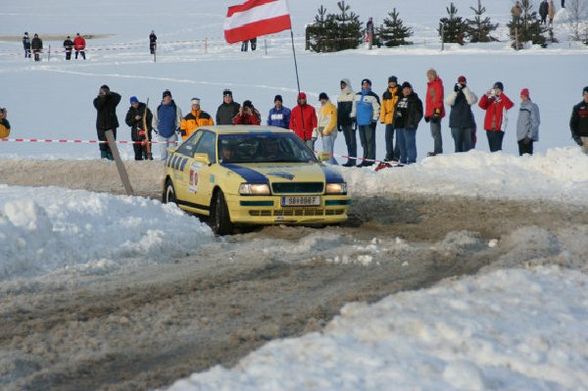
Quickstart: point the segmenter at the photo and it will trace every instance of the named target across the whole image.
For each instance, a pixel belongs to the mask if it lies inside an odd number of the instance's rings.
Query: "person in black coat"
[[[233,125],[233,118],[238,114],[241,107],[239,103],[233,101],[232,91],[227,89],[223,91],[223,103],[218,107],[216,115],[216,125]]]
[[[71,56],[73,49],[74,44],[69,35],[63,42],[63,46],[65,50],[65,59],[67,60],[71,60]]]
[[[573,139],[578,145],[582,147],[583,151],[588,155],[588,85],[583,90],[583,100],[572,108],[573,109],[569,124]]]
[[[26,58],[30,58],[31,56],[31,41],[27,31],[25,32],[22,39],[23,46],[25,57]]]
[[[112,130],[115,140],[116,138],[116,130],[119,126],[118,119],[116,113],[116,106],[121,102],[121,97],[118,93],[110,91],[109,87],[106,85],[102,85],[99,90],[98,96],[94,99],[93,104],[97,111],[97,117],[96,124],[98,139],[101,141],[106,141],[105,131]],[[99,145],[102,159],[106,159],[113,160],[113,156],[110,148],[107,143],[101,142]]]
[[[154,31],[152,30],[149,36],[149,40],[150,44],[149,43],[150,53],[151,55],[155,54],[157,42],[157,37]]]
[[[416,140],[416,133],[419,123],[423,117],[423,105],[418,95],[414,92],[411,84],[405,81],[402,85],[402,96],[399,100],[396,107],[394,124],[397,134],[397,142],[400,148],[400,164],[411,164],[416,162],[417,155]]]
[[[38,37],[38,34],[34,34],[34,36],[31,42],[31,48],[34,56],[34,60],[37,61],[41,61],[40,54],[42,52],[43,46],[42,40]]]
[[[539,7],[540,22],[541,24],[545,24],[547,23],[548,7],[549,7],[548,2],[547,0],[542,0],[542,1]]]
[[[476,103],[478,99],[474,93],[469,89],[465,76],[459,76],[453,92],[446,96],[445,103],[451,107],[449,118],[449,124],[455,144],[455,152],[467,152],[473,148],[472,134],[476,126],[475,119],[471,107]]]
[[[148,140],[152,140],[152,126],[153,116],[150,110],[145,103],[141,102],[134,95],[130,99],[130,106],[126,115],[125,121],[127,125],[131,127],[131,139],[135,142],[140,142]],[[152,155],[149,148],[146,148],[146,144],[133,143],[133,147],[135,155],[135,160],[152,160]]]

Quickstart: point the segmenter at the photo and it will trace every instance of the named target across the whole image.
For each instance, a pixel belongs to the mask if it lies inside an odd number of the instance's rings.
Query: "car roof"
[[[272,126],[267,126],[245,125],[219,125],[215,126],[205,126],[198,129],[203,130],[207,130],[211,131],[220,135],[227,134],[261,133],[293,133],[293,130]]]

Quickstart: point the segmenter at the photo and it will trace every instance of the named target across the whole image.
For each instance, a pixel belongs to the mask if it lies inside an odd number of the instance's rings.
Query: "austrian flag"
[[[228,43],[234,43],[244,41],[264,35],[276,33],[285,30],[291,29],[291,20],[287,5],[285,0],[249,0],[241,4],[229,7],[224,25],[224,30],[225,38]]]

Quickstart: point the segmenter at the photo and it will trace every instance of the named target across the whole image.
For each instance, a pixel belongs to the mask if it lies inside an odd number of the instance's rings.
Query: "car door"
[[[199,154],[201,157],[204,153],[208,158],[208,164],[202,161],[195,159],[192,160],[190,167],[186,168],[189,170],[189,182],[188,191],[194,195],[194,202],[199,209],[208,211],[213,187],[215,181],[214,172],[214,167],[216,166],[217,158],[216,154],[217,136],[215,133],[207,130],[201,130],[202,136],[199,140],[194,149],[194,155]]]
[[[190,183],[190,168],[193,162],[194,151],[204,132],[199,131],[196,132],[183,143],[178,148],[168,161],[168,166],[173,169],[173,178],[176,196],[179,200],[191,202],[193,197],[189,191]]]

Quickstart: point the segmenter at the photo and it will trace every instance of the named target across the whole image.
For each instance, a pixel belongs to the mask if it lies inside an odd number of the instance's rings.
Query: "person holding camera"
[[[451,108],[449,118],[449,125],[455,145],[455,152],[467,152],[473,148],[472,133],[476,126],[475,119],[471,108],[478,100],[477,96],[471,91],[467,85],[467,79],[463,76],[459,76],[453,92],[446,97],[445,101]]]
[[[496,82],[493,86],[480,100],[479,107],[485,111],[484,127],[488,140],[490,152],[494,152],[502,150],[502,145],[505,131],[508,124],[508,112],[515,104],[503,93],[504,87],[502,82]]]
[[[9,137],[11,128],[9,121],[7,119],[7,112],[6,108],[0,108],[0,139]]]
[[[121,95],[115,92],[112,92],[107,85],[102,85],[99,90],[98,96],[94,99],[93,104],[97,111],[97,116],[96,125],[98,138],[101,142],[99,145],[101,155],[101,159],[113,160],[112,152],[106,138],[106,131],[111,130],[113,133],[114,138],[116,141],[116,131],[119,126],[118,119],[116,113],[116,108],[121,100]]]
[[[233,119],[233,125],[261,125],[261,116],[258,110],[255,108],[250,100],[243,101],[242,107],[240,107],[239,112]]]
[[[428,80],[425,103],[425,121],[430,123],[430,128],[434,143],[434,148],[433,152],[429,152],[427,156],[434,156],[443,153],[443,148],[441,128],[441,121],[445,114],[443,99],[444,99],[444,90],[443,83],[436,71],[436,70],[432,68],[428,70],[426,75]]]

